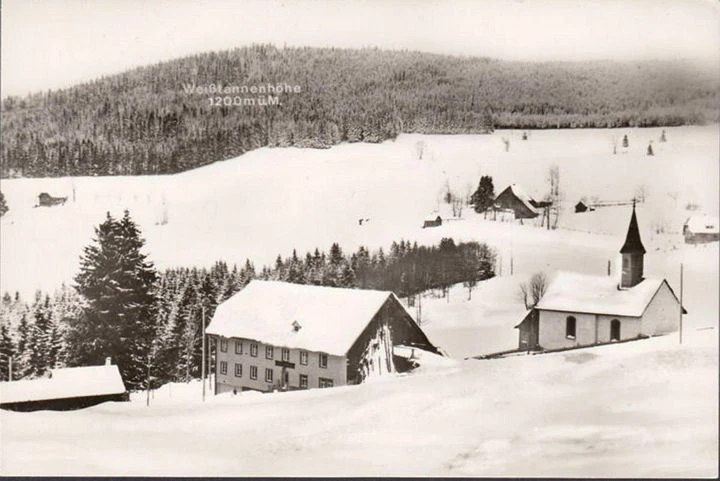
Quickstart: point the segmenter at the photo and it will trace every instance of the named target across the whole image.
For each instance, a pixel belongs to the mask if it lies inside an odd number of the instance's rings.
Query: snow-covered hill
[[[158,393],[148,409],[142,396],[129,403],[109,403],[80,411],[20,413],[0,411],[0,471],[6,475],[346,476],[424,476],[715,477],[718,473],[718,358],[716,329],[689,332],[682,347],[673,336],[554,354],[516,357],[487,361],[468,361],[423,369],[415,373],[363,385],[286,393],[224,395],[201,401],[199,383],[171,388],[181,402],[162,402],[168,392]]]

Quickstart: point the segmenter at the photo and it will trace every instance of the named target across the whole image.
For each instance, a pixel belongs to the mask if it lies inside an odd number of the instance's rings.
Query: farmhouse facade
[[[329,387],[360,383],[370,377],[410,370],[412,366],[409,360],[394,353],[396,346],[413,347],[437,353],[436,349],[392,292],[325,287],[256,280],[219,306],[207,330],[216,345],[217,358],[214,389],[216,394],[231,391],[254,390],[262,392]]]
[[[677,330],[682,307],[666,279],[643,278],[643,267],[645,250],[641,241],[634,207],[625,243],[621,249],[622,259],[622,270],[620,282],[609,276],[596,276],[565,272],[558,273],[537,305],[528,311],[519,325],[519,350],[547,350],[572,348],[666,334]]]
[[[423,228],[433,227],[437,227],[442,225],[442,218],[439,214],[435,213],[432,213],[424,219]]]

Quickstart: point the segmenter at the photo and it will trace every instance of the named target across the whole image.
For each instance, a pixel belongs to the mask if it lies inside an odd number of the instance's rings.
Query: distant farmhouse
[[[47,193],[44,192],[38,195],[38,202],[37,206],[42,207],[47,207],[57,205],[63,205],[67,201],[67,197],[54,197]]]
[[[442,226],[442,220],[441,216],[437,213],[432,213],[426,217],[423,224],[423,228]]]
[[[559,272],[537,305],[527,313],[521,323],[516,326],[519,330],[519,350],[548,350],[587,346],[669,333],[677,330],[681,306],[679,301],[665,279],[643,278],[643,271],[645,250],[640,237],[634,206],[625,242],[620,251],[622,255],[622,273],[620,283],[611,276],[594,276],[563,272]]]
[[[683,234],[686,243],[695,244],[711,242],[720,240],[720,233],[718,219],[717,217],[705,216],[695,216],[688,218],[683,227]]]
[[[531,219],[537,217],[541,211],[538,210],[550,206],[550,202],[535,200],[516,184],[512,184],[500,193],[495,199],[493,208],[497,210],[509,210],[513,211],[516,219]]]
[[[332,387],[360,383],[370,377],[406,371],[414,367],[413,360],[401,354],[416,349],[439,353],[392,292],[327,287],[256,280],[219,306],[207,330],[217,347],[215,393],[246,390],[269,391]]]
[[[49,377],[0,383],[0,408],[9,410],[22,411],[49,410],[72,410],[86,407],[109,401],[128,401],[128,394],[117,366],[108,363],[106,365],[55,369],[51,370]]]

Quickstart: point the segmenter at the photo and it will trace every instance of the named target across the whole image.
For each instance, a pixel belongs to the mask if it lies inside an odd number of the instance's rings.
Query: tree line
[[[278,256],[274,264],[258,269],[248,260],[240,267],[219,261],[209,268],[172,268],[159,273],[141,251],[143,243],[139,230],[127,212],[120,220],[109,216],[95,230],[95,240],[85,248],[73,287],[64,285],[53,295],[38,292],[30,305],[18,295],[4,294],[0,303],[0,379],[8,380],[12,357],[14,380],[41,376],[55,366],[101,365],[108,356],[118,365],[129,389],[155,387],[169,381],[187,381],[200,376],[203,317],[208,324],[217,306],[255,279],[351,288],[389,290],[400,296],[412,296],[425,290],[438,288],[446,292],[451,285],[464,281],[470,290],[477,282],[494,276],[495,254],[487,245],[475,242],[456,243],[448,237],[435,246],[422,246],[402,240],[393,243],[386,254],[382,248],[372,251],[364,247],[346,255],[336,242],[327,252],[316,249],[303,255]]]
[[[496,128],[563,128],[649,126],[695,124],[719,120],[718,81],[714,73],[684,61],[610,62],[511,62],[379,49],[279,48],[269,45],[255,45],[227,51],[199,54],[106,77],[65,89],[5,98],[0,111],[3,119],[0,177],[38,176],[161,174],[181,172],[265,146],[326,148],[341,142],[381,142],[402,133],[445,134],[484,133]],[[190,93],[186,87],[279,85],[299,86],[300,93],[274,93],[279,105],[251,106],[216,104],[212,100],[224,94]],[[264,95],[230,93],[227,98],[258,98]]]

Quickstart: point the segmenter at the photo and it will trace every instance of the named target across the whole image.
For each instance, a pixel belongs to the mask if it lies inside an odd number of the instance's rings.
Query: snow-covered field
[[[4,475],[38,475],[349,476],[482,476],[715,477],[718,473],[718,367],[717,330],[689,332],[681,347],[674,336],[548,355],[515,357],[489,361],[468,361],[429,368],[413,374],[350,387],[271,394],[224,395],[201,401],[199,383],[173,386],[155,394],[148,409],[143,395],[128,403],[110,403],[75,412],[0,413],[2,448],[0,469]]]
[[[484,136],[404,136],[379,145],[341,145],[328,150],[262,149],[240,157],[174,176],[120,178],[20,179],[1,182],[11,211],[0,220],[0,281],[3,291],[20,291],[28,300],[35,288],[50,289],[73,278],[81,251],[108,210],[118,217],[126,207],[143,230],[150,256],[159,267],[208,265],[215,261],[271,263],[276,255],[328,247],[336,240],[345,249],[386,247],[402,238],[429,244],[444,238],[486,241],[498,251],[501,268],[496,278],[478,284],[468,302],[465,288],[455,285],[448,300],[429,293],[422,300],[422,326],[431,339],[454,358],[453,362],[359,386],[269,395],[211,396],[203,405],[198,384],[169,386],[154,394],[149,409],[140,395],[131,403],[105,405],[70,413],[37,412],[27,414],[0,412],[0,470],[3,474],[174,475],[290,475],[703,476],[718,476],[718,245],[685,246],[679,233],[692,205],[717,216],[720,136],[717,126],[666,128],[668,143],[658,143],[661,129],[533,131],[525,142],[516,131]],[[566,270],[605,275],[609,259],[614,273],[631,212],[630,206],[608,207],[577,215],[570,208],[582,197],[626,201],[643,189],[647,200],[636,209],[646,254],[645,275],[664,277],[679,292],[679,265],[684,264],[685,344],[677,346],[677,335],[550,355],[513,357],[489,361],[461,361],[465,357],[515,348],[523,306],[516,297],[517,285],[535,272]],[[423,217],[437,207],[446,182],[461,195],[475,188],[482,174],[492,174],[497,194],[513,181],[538,198],[547,191],[546,173],[551,164],[560,166],[560,186],[567,206],[557,231],[487,220],[466,208],[462,220],[452,220],[437,228],[421,229]],[[63,207],[33,208],[38,193],[70,197]],[[631,148],[611,151],[627,132]],[[416,143],[425,142],[423,160],[416,159]],[[501,137],[511,138],[510,152],[505,152]],[[656,156],[644,155],[651,139]],[[164,201],[169,223],[161,225]],[[358,218],[371,219],[360,227]]]

